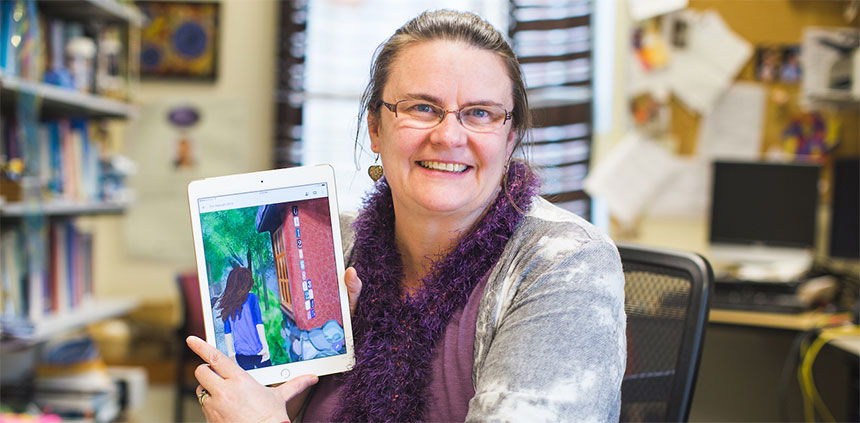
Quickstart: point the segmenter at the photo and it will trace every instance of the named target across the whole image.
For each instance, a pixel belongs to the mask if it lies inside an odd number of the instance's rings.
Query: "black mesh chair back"
[[[708,261],[697,254],[629,244],[618,243],[625,277],[625,310],[627,314],[627,330],[628,352],[627,368],[622,384],[621,421],[687,421],[693,394],[709,311],[709,294],[712,288],[713,274]]]

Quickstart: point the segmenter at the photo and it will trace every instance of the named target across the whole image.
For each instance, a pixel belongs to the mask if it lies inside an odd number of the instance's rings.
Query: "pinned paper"
[[[766,90],[761,84],[740,82],[733,85],[721,98],[711,114],[704,117],[700,128],[698,141],[700,157],[714,159],[755,160],[759,158],[762,142],[762,130],[764,122],[764,113],[766,102]]]
[[[700,114],[709,113],[725,90],[727,90],[743,66],[752,55],[753,49],[751,45],[732,31],[717,12],[707,11],[699,15],[692,11],[684,11],[678,15],[667,18],[668,26],[664,31],[670,31],[671,63],[668,72],[668,81],[673,92],[684,104]]]
[[[652,140],[644,138],[635,132],[631,132],[623,138],[615,148],[591,172],[585,180],[584,188],[590,195],[599,197],[605,201],[612,215],[625,227],[631,227],[653,197],[680,168],[680,161]]]
[[[860,37],[860,29],[852,28],[824,28],[812,27],[804,29],[800,60],[803,71],[801,82],[804,101],[827,99],[860,100],[860,60],[856,51],[857,41]]]
[[[710,206],[711,188],[712,179],[710,161],[699,159],[689,159],[679,158],[677,173],[660,189],[647,209],[647,215],[654,216],[676,218],[701,218],[705,217]]]

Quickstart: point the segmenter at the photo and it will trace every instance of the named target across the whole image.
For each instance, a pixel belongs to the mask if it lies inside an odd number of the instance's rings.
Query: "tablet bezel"
[[[200,296],[207,343],[217,348],[213,315],[213,308],[210,304],[210,296],[198,200],[211,197],[254,192],[320,183],[326,183],[328,188],[328,201],[338,285],[346,352],[338,355],[248,370],[249,374],[262,384],[269,385],[282,382],[304,374],[326,375],[350,370],[354,363],[354,348],[347,290],[344,280],[344,265],[334,173],[333,168],[329,165],[315,165],[215,177],[192,181],[188,187],[188,193],[194,245],[200,291]]]

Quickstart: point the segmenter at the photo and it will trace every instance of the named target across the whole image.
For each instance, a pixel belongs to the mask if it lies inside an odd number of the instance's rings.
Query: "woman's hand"
[[[319,379],[314,375],[303,375],[272,388],[267,388],[255,380],[234,362],[215,348],[199,338],[191,336],[186,339],[187,345],[208,364],[203,364],[197,367],[194,374],[200,384],[197,389],[198,397],[204,389],[209,393],[201,397],[201,407],[208,422],[280,422],[289,421],[286,408],[286,402],[316,383]]]
[[[358,278],[356,270],[352,267],[348,267],[345,272],[344,279],[348,292],[350,314],[354,315],[360,293],[362,289],[362,281]]]

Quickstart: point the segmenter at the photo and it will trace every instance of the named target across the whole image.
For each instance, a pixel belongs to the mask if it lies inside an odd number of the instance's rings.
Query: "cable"
[[[801,351],[801,346],[803,342],[808,340],[817,334],[818,328],[801,331],[793,340],[785,359],[778,388],[778,398],[780,421],[792,421],[789,417],[788,396],[788,389],[791,384],[792,369],[796,368],[800,365]]]
[[[798,361],[796,370],[798,383],[802,396],[802,403],[804,415],[804,421],[809,422],[815,422],[814,406],[810,397],[810,393],[805,388],[802,370],[802,364],[806,357],[809,350],[809,339],[804,339],[801,345],[800,356]]]
[[[833,416],[820,396],[815,386],[812,370],[815,359],[822,347],[832,340],[845,336],[860,336],[860,330],[859,326],[847,325],[822,331],[806,352],[799,368],[799,376],[802,380],[802,389],[804,392],[804,397],[805,415],[808,421],[814,421],[814,411],[811,407],[807,409],[807,399],[811,400],[814,406],[826,421],[834,422],[835,420]]]
[[[829,422],[836,422],[831,413],[821,398],[811,377],[811,365],[821,348],[826,342],[820,334],[819,337],[813,342],[811,347],[807,350],[802,362],[802,365],[798,367],[798,374],[805,397],[805,408],[807,421],[815,422],[815,409],[823,419]]]

